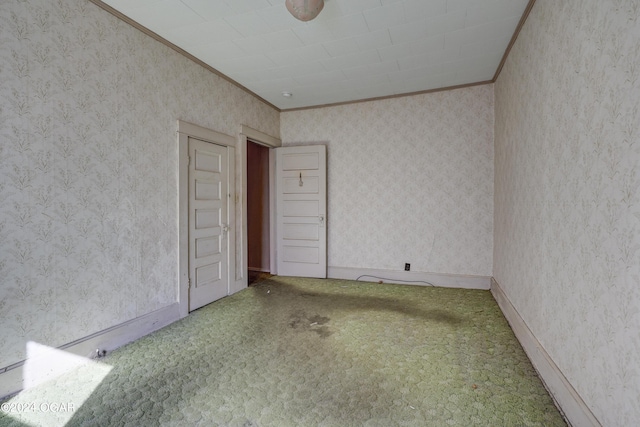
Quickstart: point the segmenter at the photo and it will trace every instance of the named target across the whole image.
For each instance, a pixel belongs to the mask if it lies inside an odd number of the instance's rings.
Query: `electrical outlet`
[[[410,263],[405,263],[405,265],[404,270],[406,271],[410,271]]]

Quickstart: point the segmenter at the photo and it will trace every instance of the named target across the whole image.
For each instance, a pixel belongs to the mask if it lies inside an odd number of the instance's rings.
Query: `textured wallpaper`
[[[493,204],[493,85],[486,85],[466,89],[339,106],[281,113],[281,134],[284,145],[317,143],[328,145],[328,266],[333,267],[347,267],[403,270],[405,262],[410,262],[412,271],[491,276],[492,264]]]
[[[496,159],[494,276],[532,331],[602,424],[606,426],[637,426],[640,420],[640,4],[636,0],[538,0],[496,84]]]
[[[181,119],[236,136],[241,123],[278,137],[279,133],[278,112],[119,20],[85,0],[0,0],[0,325],[0,368],[24,359],[27,340],[55,347],[145,314],[177,301],[178,266],[177,215],[177,162],[176,119]]]

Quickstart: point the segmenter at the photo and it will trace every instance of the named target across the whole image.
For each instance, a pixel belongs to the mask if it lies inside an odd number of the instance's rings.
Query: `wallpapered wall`
[[[30,340],[55,347],[134,318],[175,302],[178,282],[176,119],[182,119],[234,136],[242,123],[277,137],[279,133],[279,113],[239,89],[84,0],[25,0],[0,2],[0,236],[0,368],[24,359],[25,343]]]
[[[636,426],[640,418],[640,217],[640,4],[634,0],[538,0],[496,84],[496,159],[494,276],[532,331],[602,424],[608,426]]]
[[[348,267],[402,270],[405,262],[410,262],[412,271],[491,276],[492,264],[493,203],[493,85],[487,85],[459,90],[339,106],[281,113],[281,135],[284,145],[319,143],[328,145],[328,266],[333,267]]]

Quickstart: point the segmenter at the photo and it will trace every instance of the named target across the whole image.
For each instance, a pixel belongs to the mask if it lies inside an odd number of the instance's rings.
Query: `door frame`
[[[283,141],[245,125],[241,125],[238,149],[238,155],[241,161],[241,186],[240,193],[242,196],[242,201],[241,206],[237,207],[241,210],[241,235],[238,239],[242,246],[240,261],[236,263],[236,279],[243,283],[242,288],[248,287],[247,269],[248,255],[247,214],[247,141],[250,140],[255,143],[269,148],[269,195],[270,227],[270,274],[277,274],[276,236],[275,165],[275,152],[273,148],[281,147]]]
[[[236,201],[238,200],[235,170],[236,164],[236,139],[231,136],[190,123],[178,120],[177,124],[178,144],[178,230],[179,252],[179,284],[177,294],[180,312],[180,317],[186,317],[189,313],[189,209],[189,137],[218,145],[227,147],[228,153],[228,166],[230,199],[228,205],[228,219],[230,231],[235,230],[237,222],[236,217]],[[229,233],[228,243],[228,271],[227,294],[233,293],[234,285],[232,279],[236,261],[236,239],[237,233]]]

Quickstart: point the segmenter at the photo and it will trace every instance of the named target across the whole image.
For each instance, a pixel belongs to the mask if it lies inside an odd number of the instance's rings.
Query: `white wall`
[[[495,178],[495,235],[494,276],[532,332],[602,424],[608,426],[627,426],[640,424],[640,226],[640,7],[636,0],[537,0],[496,84]]]
[[[413,271],[470,275],[491,276],[492,265],[493,179],[493,85],[487,85],[458,90],[323,108],[281,113],[281,132],[283,145],[320,143],[328,145],[328,266],[345,267],[402,270],[405,262],[409,262]]]
[[[177,158],[176,119],[180,119],[236,136],[242,123],[276,137],[279,133],[279,112],[84,0],[0,1],[0,201],[0,368],[24,359],[27,340],[56,347],[176,302],[178,270],[177,214]]]

